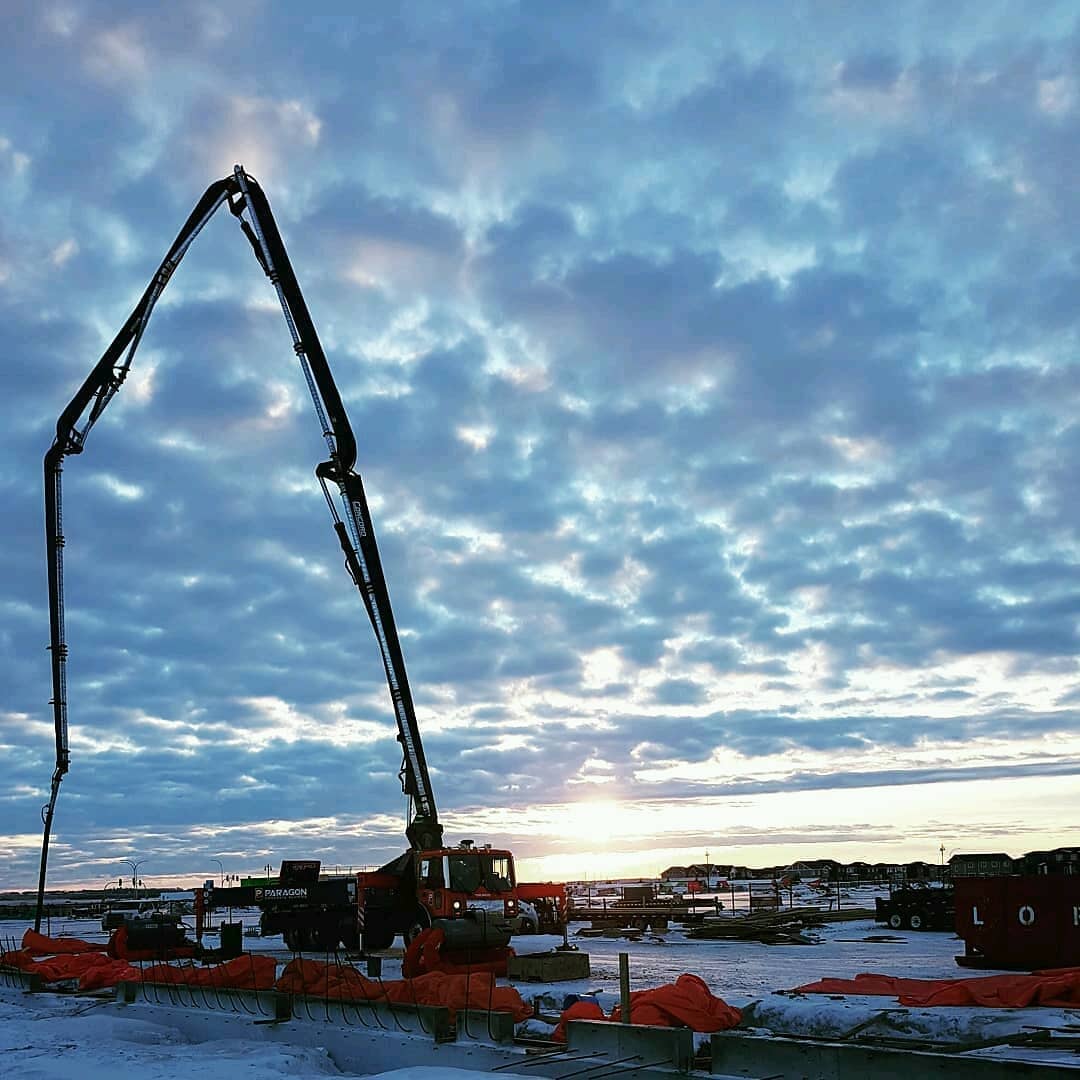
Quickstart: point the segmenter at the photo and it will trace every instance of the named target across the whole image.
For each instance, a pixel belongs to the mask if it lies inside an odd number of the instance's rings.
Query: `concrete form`
[[[576,1076],[586,1080],[670,1080],[674,1076],[708,1080],[730,1077],[883,1078],[928,1078],[989,1080],[1080,1075],[1080,1062],[1001,1060],[961,1051],[939,1052],[805,1036],[787,1037],[739,1029],[706,1037],[684,1029],[659,1028],[599,1021],[569,1022],[565,1047],[536,1040],[516,1041],[510,1015],[470,1010],[453,1015],[445,1008],[373,1002],[344,1002],[264,991],[215,990],[125,982],[110,1000],[105,991],[94,994],[113,1015],[170,1024],[194,1042],[232,1038],[324,1049],[345,1072],[373,1073],[408,1067],[447,1067],[566,1080]],[[7,978],[0,994],[9,1000],[40,994],[32,979]]]

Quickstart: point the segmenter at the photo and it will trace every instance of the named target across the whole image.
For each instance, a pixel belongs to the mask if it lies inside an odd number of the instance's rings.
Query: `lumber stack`
[[[743,916],[736,915],[709,920],[704,924],[688,928],[687,937],[698,940],[759,941],[768,944],[815,944],[815,939],[807,935],[806,931],[830,922],[874,918],[873,909],[851,908],[831,911],[815,908],[791,908],[777,911],[755,912]]]

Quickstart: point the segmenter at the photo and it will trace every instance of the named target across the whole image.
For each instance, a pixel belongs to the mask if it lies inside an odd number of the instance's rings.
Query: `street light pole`
[[[138,877],[138,868],[148,859],[145,858],[137,860],[121,860],[132,869],[132,886],[135,893],[135,898],[138,899],[138,888],[141,883]]]
[[[224,885],[224,871],[222,861],[216,858],[210,859],[217,864],[219,868],[219,882],[221,887],[225,886]]]

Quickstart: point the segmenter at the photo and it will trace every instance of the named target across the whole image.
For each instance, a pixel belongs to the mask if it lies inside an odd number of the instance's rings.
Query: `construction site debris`
[[[696,940],[722,940],[743,941],[754,940],[769,944],[815,944],[817,940],[804,932],[832,922],[869,918],[874,914],[871,909],[854,908],[828,911],[815,908],[793,908],[778,911],[753,913],[743,916],[719,918],[686,929],[687,936]]]

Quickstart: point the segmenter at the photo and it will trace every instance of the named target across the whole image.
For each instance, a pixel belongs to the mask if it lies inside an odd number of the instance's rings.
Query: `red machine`
[[[517,896],[519,901],[529,903],[536,911],[538,918],[537,933],[563,933],[569,917],[570,899],[565,883],[542,882],[544,883],[519,883],[517,887]]]

